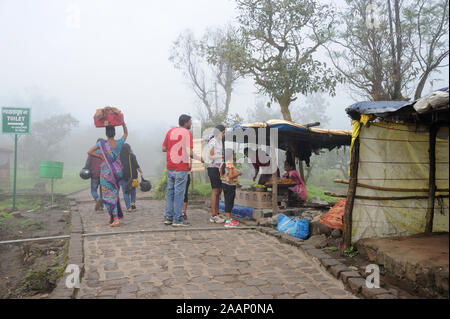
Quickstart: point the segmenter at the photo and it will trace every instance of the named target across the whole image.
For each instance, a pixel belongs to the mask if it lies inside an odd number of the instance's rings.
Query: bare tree
[[[449,55],[448,43],[449,25],[449,0],[441,1],[417,0],[413,8],[407,11],[407,16],[415,22],[416,31],[413,37],[410,38],[410,43],[417,61],[420,66],[421,73],[419,82],[416,88],[414,99],[417,99],[421,97],[424,87],[430,75],[434,72],[440,72],[439,68],[448,66],[448,63],[444,65],[442,63]]]
[[[437,69],[448,54],[448,1],[422,0],[346,0],[348,6],[339,14],[343,28],[332,42],[338,46],[330,45],[326,46],[335,68],[345,77],[346,82],[350,85],[352,92],[371,100],[404,100],[409,98],[415,90],[416,96],[420,95],[430,73]],[[419,77],[420,81],[416,89],[414,88]]]
[[[200,40],[196,40],[192,32],[188,30],[181,34],[173,44],[171,56],[169,58],[177,69],[181,70],[187,79],[195,94],[201,103],[201,107],[198,108],[199,115],[203,123],[214,124],[218,122],[224,122],[228,119],[233,89],[240,76],[234,69],[232,62],[223,54],[218,54],[214,64],[210,63],[206,58],[206,48],[209,46],[219,46],[226,45],[233,37],[234,30],[230,27],[223,29],[208,30],[205,36]]]

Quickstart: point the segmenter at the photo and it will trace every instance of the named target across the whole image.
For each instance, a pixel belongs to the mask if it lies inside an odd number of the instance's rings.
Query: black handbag
[[[145,179],[141,177],[141,179],[140,188],[142,192],[149,192],[151,189],[152,188],[151,183],[150,181],[146,180]]]

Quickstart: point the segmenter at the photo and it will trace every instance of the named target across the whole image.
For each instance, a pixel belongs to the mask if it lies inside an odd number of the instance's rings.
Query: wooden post
[[[302,179],[306,186],[304,171],[303,161],[299,159],[299,172]]]
[[[430,127],[429,138],[429,186],[428,207],[426,217],[425,233],[431,234],[433,230],[434,209],[435,203],[436,183],[435,179],[436,169],[435,162],[436,164],[436,156],[435,152],[436,146],[436,138],[438,127],[434,124]]]
[[[354,143],[351,154],[350,171],[350,178],[349,185],[347,193],[347,199],[344,212],[343,223],[344,228],[343,237],[344,244],[343,249],[347,249],[351,247],[352,225],[352,214],[356,192],[358,171],[360,141],[358,137]]]
[[[278,206],[278,182],[277,169],[274,170],[276,171],[272,173],[272,203],[273,215],[277,215],[279,211]],[[272,137],[273,133],[272,131],[270,134],[270,143],[271,161],[271,165],[275,165],[278,166],[275,160],[277,159],[276,154],[275,141],[273,135]]]

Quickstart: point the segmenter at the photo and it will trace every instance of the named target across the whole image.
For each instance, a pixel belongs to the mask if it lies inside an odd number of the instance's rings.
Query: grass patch
[[[16,208],[21,211],[32,210],[30,209],[36,210],[40,209],[42,207],[47,203],[41,198],[30,198],[21,196],[17,196],[19,197],[16,197]],[[0,201],[0,212],[3,211],[7,211],[12,209],[12,200],[13,202],[12,196],[10,196],[5,199]]]
[[[72,167],[68,166],[63,168],[63,179],[54,179],[54,193],[63,194],[65,195],[88,188],[90,185],[90,180],[82,180],[79,175],[80,167]],[[51,190],[51,179],[40,178],[39,171],[35,171],[19,167],[18,166],[17,175],[17,190],[21,192],[22,191],[33,190],[35,185],[39,183],[45,183],[45,189],[49,194]],[[10,187],[6,189],[2,189],[2,191],[13,192],[13,168],[11,168],[10,183]]]
[[[322,189],[315,186],[309,185],[307,185],[307,191],[308,195],[307,200],[310,200],[316,197],[320,199],[321,200],[331,203],[335,203],[339,200],[337,198],[325,195],[324,192],[326,192]]]
[[[190,190],[190,194],[195,195],[204,196],[202,197],[207,197],[211,196],[212,191],[211,184],[209,183],[201,184],[197,183],[195,184],[194,185],[194,192],[191,192]]]

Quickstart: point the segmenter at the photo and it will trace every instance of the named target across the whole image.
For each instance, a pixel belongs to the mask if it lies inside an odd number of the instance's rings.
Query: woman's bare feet
[[[117,220],[116,220],[109,226],[112,227],[119,227],[120,226],[120,222]]]
[[[103,200],[99,198],[96,203],[95,207],[95,211],[99,211],[102,201]]]

